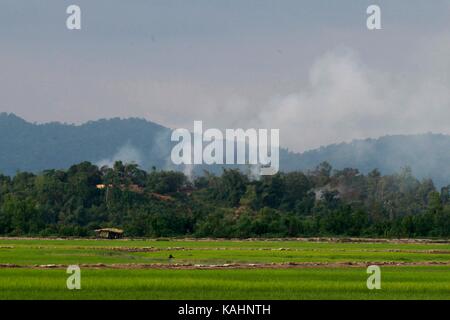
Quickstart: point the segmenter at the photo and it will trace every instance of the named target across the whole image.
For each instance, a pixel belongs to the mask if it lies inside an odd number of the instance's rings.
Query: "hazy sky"
[[[182,127],[192,129],[194,120],[203,120],[206,127],[233,128],[280,128],[282,145],[300,151],[331,143],[395,133],[450,132],[450,0],[392,0],[388,1],[340,0],[178,0],[94,0],[65,1],[59,0],[0,0],[0,111],[13,112],[27,120],[39,122],[60,121],[75,123],[110,117],[141,117],[173,128]],[[66,30],[66,7],[75,3],[82,8],[82,31]],[[382,10],[382,30],[370,31],[366,28],[366,10],[369,4],[379,4]]]

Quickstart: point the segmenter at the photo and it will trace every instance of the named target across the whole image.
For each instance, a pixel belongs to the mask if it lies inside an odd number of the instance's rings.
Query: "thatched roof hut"
[[[101,238],[110,239],[118,239],[123,237],[123,235],[124,231],[120,229],[116,228],[101,228],[103,229],[99,229],[95,230],[97,237]]]

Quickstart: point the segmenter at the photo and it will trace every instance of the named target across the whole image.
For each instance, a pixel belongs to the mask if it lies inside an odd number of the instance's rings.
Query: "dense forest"
[[[152,170],[148,173],[134,164],[127,164],[117,161],[112,168],[105,166],[100,168],[88,162],[74,165],[67,170],[48,170],[38,174],[19,172],[13,177],[0,175],[0,235],[23,236],[92,236],[97,227],[122,227],[128,237],[157,237],[180,236],[211,237],[240,237],[354,236],[387,237],[450,237],[450,187],[444,187],[437,191],[431,180],[417,180],[408,167],[394,175],[381,175],[377,169],[365,175],[354,169],[335,170],[327,163],[322,163],[313,170],[305,172],[290,172],[254,179],[238,170],[225,169],[219,177],[207,172],[191,180],[181,172]]]

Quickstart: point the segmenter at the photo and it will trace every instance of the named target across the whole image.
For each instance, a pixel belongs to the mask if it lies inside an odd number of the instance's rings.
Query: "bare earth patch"
[[[220,264],[164,264],[160,263],[150,264],[92,264],[80,264],[79,268],[100,269],[178,269],[191,270],[196,269],[200,270],[221,269],[277,269],[300,268],[337,268],[360,267],[366,267],[370,265],[387,266],[391,266],[395,267],[402,266],[450,266],[450,262],[438,262],[430,261],[428,262],[335,262],[331,263],[323,262],[298,262],[276,263],[256,263],[248,264],[242,263]],[[0,268],[18,268],[41,269],[66,269],[69,265],[63,264],[30,265],[4,264],[0,264]]]
[[[408,239],[410,238],[400,239],[374,238],[351,238],[316,237],[304,238],[300,237],[298,238],[249,238],[245,239],[233,238],[228,239],[226,238],[124,238],[119,241],[193,241],[199,242],[232,241],[240,242],[265,241],[273,242],[282,241],[312,242],[335,243],[385,243],[402,244],[400,243],[409,244],[450,244],[450,239]],[[100,239],[89,237],[82,238],[68,237],[0,237],[0,240],[53,240],[57,241],[68,240],[95,240],[99,242],[106,241],[112,241],[108,239]]]

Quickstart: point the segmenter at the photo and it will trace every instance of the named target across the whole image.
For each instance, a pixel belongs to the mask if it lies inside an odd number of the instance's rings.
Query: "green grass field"
[[[114,240],[15,240],[0,239],[0,299],[450,299],[450,244],[424,243],[352,243],[285,241],[198,241]],[[370,264],[380,264],[382,272],[382,290],[368,290],[366,286],[367,277],[366,268]],[[66,288],[66,266],[73,264],[81,265],[81,279],[82,289],[71,291]],[[229,269],[223,264],[240,264]],[[316,268],[301,264],[317,263]],[[285,267],[290,263],[297,263],[295,267]],[[54,264],[55,269],[41,266]],[[85,265],[103,264],[97,268]]]

